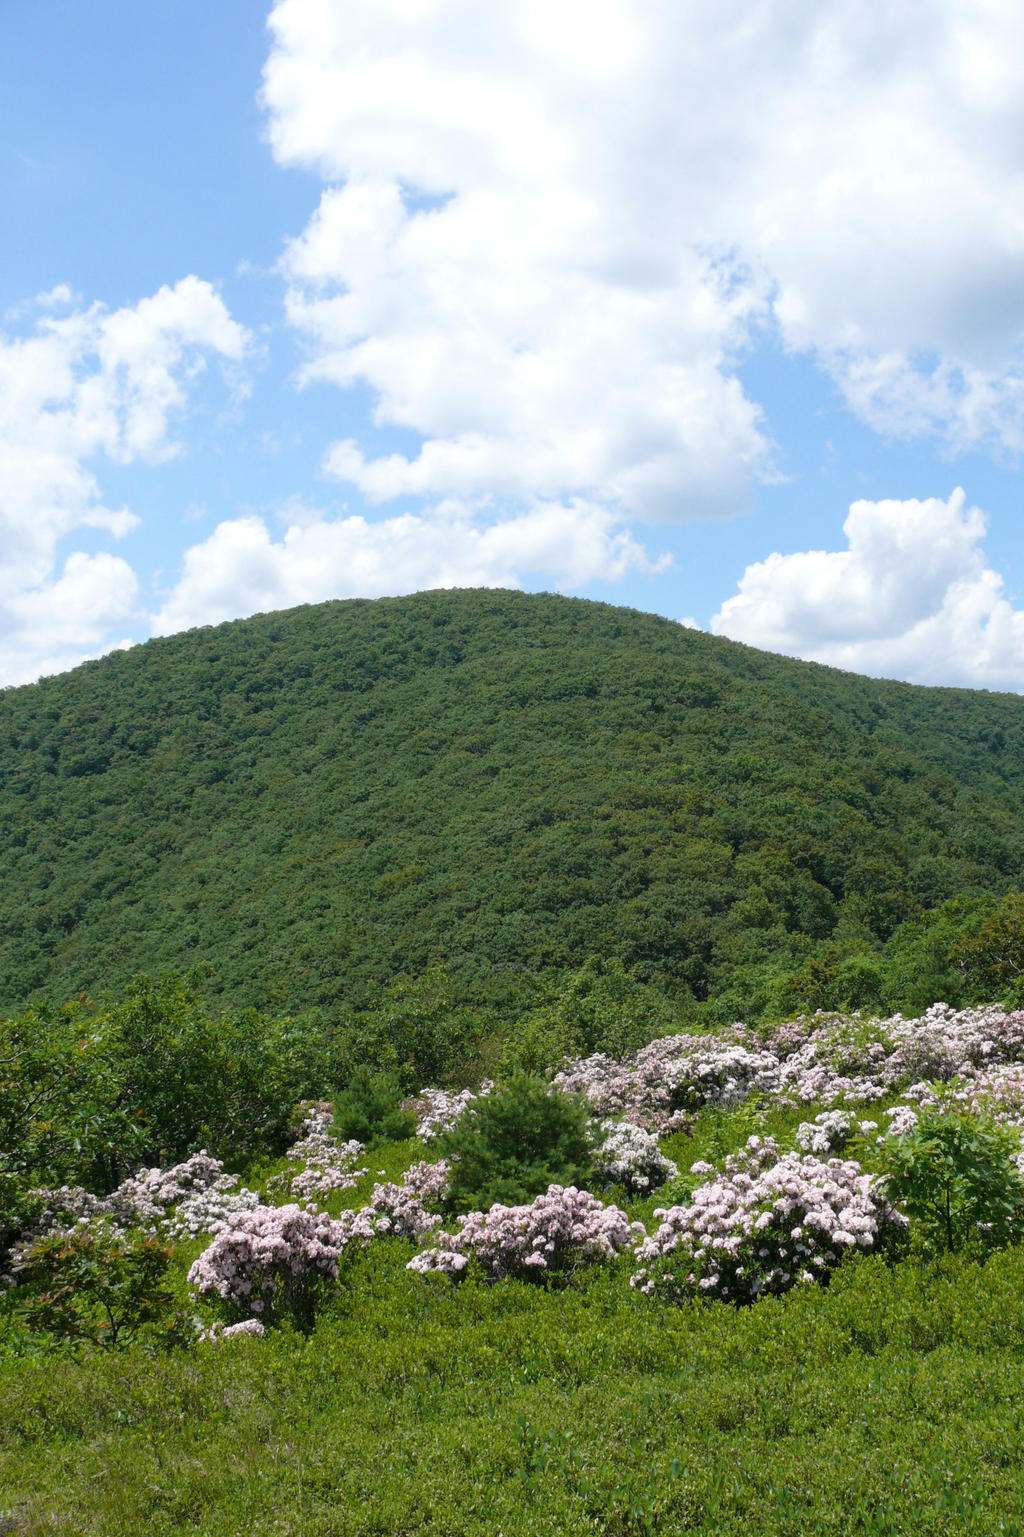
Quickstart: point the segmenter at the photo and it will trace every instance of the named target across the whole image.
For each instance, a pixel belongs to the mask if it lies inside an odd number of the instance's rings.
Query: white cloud
[[[1003,579],[987,565],[982,546],[986,520],[977,508],[967,508],[964,492],[958,488],[947,500],[855,501],[843,526],[849,546],[844,551],[810,551],[784,555],[776,553],[746,569],[736,595],[728,599],[711,620],[711,631],[756,646],[867,674],[897,677],[920,683],[958,683],[973,687],[1024,690],[1024,611],[1014,609],[1003,594]]]
[[[35,588],[16,593],[3,605],[4,645],[4,685],[36,681],[39,677],[63,671],[102,652],[128,643],[114,638],[111,633],[137,619],[138,582],[134,572],[125,559],[103,552],[91,556],[77,551],[68,557],[59,576]]]
[[[290,317],[309,343],[306,377],[370,385],[380,423],[409,428],[424,439],[419,453],[372,458],[348,440],[333,447],[327,467],[381,501],[400,494],[582,497],[637,518],[684,518],[740,508],[751,478],[768,472],[767,430],[732,370],[750,328],[771,315],[786,346],[815,355],[863,418],[884,433],[939,434],[955,449],[989,443],[1017,451],[1024,443],[1024,94],[1024,12],[1008,0],[938,0],[924,20],[914,7],[864,8],[839,0],[752,7],[743,0],[681,6],[672,0],[509,0],[491,7],[464,0],[277,0],[264,84],[270,139],[280,163],[313,166],[328,184],[318,211],[284,255]]]
[[[265,80],[272,142],[282,162],[314,162],[331,182],[306,230],[285,251],[289,317],[310,344],[303,378],[372,386],[379,422],[411,429],[425,440],[418,454],[371,458],[352,440],[334,445],[325,467],[379,502],[409,493],[427,497],[584,498],[631,517],[671,519],[736,511],[769,456],[758,410],[728,371],[729,354],[761,300],[749,284],[735,284],[699,245],[635,221],[618,195],[620,168],[602,166],[610,135],[599,114],[604,92],[633,94],[632,51],[646,44],[627,8],[609,0],[586,7],[427,5],[358,0],[345,8],[288,0],[270,18],[276,41]],[[621,121],[622,99],[608,115]]]
[[[554,577],[558,586],[574,589],[594,580],[616,580],[631,571],[650,572],[665,568],[666,559],[652,561],[629,534],[616,527],[605,510],[576,500],[571,504],[539,502],[511,517],[484,525],[464,507],[452,501],[428,512],[369,521],[359,516],[331,519],[290,503],[286,510],[292,521],[276,542],[261,517],[251,516],[222,522],[208,539],[186,551],[181,577],[153,622],[154,634],[165,634],[242,615],[335,598],[391,595],[438,587],[519,586],[530,572]]]
[[[62,314],[46,312],[26,335],[0,338],[0,684],[25,681],[72,664],[114,643],[109,632],[136,617],[136,578],[125,560],[107,553],[59,555],[59,545],[82,528],[93,528],[119,539],[138,526],[131,510],[105,506],[93,466],[101,456],[115,463],[162,462],[178,450],[169,434],[172,419],[186,407],[186,388],[212,353],[228,364],[240,364],[249,341],[209,284],[189,276],[130,307],[110,311],[99,305]],[[63,286],[40,298],[43,309],[56,312],[73,301]]]

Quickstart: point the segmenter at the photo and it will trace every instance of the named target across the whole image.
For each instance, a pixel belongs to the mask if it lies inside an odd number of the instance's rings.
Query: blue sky
[[[1024,690],[1024,555],[1021,548],[1024,301],[1024,25],[1015,6],[978,0],[937,4],[925,37],[909,4],[870,14],[841,0],[763,7],[596,0],[280,0],[277,5],[6,0],[0,68],[0,538],[0,683],[19,683],[148,636],[305,601],[479,583],[561,591],[632,605],[778,651],[914,681]]]

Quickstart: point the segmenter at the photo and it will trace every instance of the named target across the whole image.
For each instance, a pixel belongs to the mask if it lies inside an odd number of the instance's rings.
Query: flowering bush
[[[450,1166],[447,1160],[441,1159],[435,1162],[420,1161],[412,1165],[404,1174],[402,1184],[408,1191],[426,1203],[440,1205],[448,1196],[450,1185]]]
[[[434,1088],[424,1088],[415,1100],[408,1102],[416,1116],[418,1136],[424,1141],[429,1141],[451,1130],[463,1116],[467,1109],[480,1098],[492,1092],[495,1084],[490,1080],[484,1080],[476,1091],[465,1089],[456,1093]]]
[[[70,1226],[82,1219],[104,1214],[106,1209],[103,1199],[87,1191],[83,1187],[62,1185],[54,1188],[36,1188],[28,1192],[31,1207],[32,1233],[38,1236],[54,1228]]]
[[[253,1317],[230,1325],[225,1325],[219,1321],[215,1322],[207,1329],[202,1331],[199,1336],[199,1341],[209,1343],[239,1337],[263,1337],[266,1331],[262,1323]]]
[[[494,1205],[487,1212],[475,1211],[460,1217],[456,1233],[438,1233],[436,1245],[413,1258],[407,1268],[422,1273],[441,1273],[455,1280],[462,1276],[471,1258],[477,1260],[492,1279],[514,1276],[531,1279],[570,1275],[581,1267],[608,1262],[643,1235],[642,1224],[630,1223],[625,1213],[615,1206],[605,1207],[594,1195],[576,1188],[553,1185],[529,1204],[517,1206]]]
[[[346,1213],[339,1219],[291,1204],[280,1207],[261,1206],[233,1215],[217,1232],[210,1246],[196,1259],[189,1272],[189,1283],[201,1296],[218,1300],[232,1321],[255,1314],[268,1323],[290,1316],[299,1327],[311,1329],[318,1308],[337,1286],[340,1261],[351,1243],[369,1241],[374,1235],[372,1220],[364,1213]]]
[[[620,1061],[600,1053],[571,1063],[553,1078],[554,1087],[586,1096],[594,1114],[626,1119],[649,1130],[664,1131],[688,1124],[694,1111],[709,1105],[732,1109],[756,1092],[793,1106],[818,1102],[828,1106],[876,1101],[922,1080],[998,1080],[1003,1073],[1016,1080],[1013,1092],[1024,1110],[1024,1010],[1007,1011],[996,1006],[955,1011],[939,1002],[918,1018],[863,1019],[858,1015],[815,1015],[780,1024],[762,1036],[738,1023],[724,1036],[676,1034],[655,1041]]]
[[[849,1139],[855,1126],[854,1117],[838,1109],[818,1114],[813,1121],[800,1123],[795,1134],[795,1141],[802,1151],[820,1155],[838,1151]],[[862,1126],[870,1126],[874,1123],[864,1122]]]
[[[303,1201],[326,1196],[333,1191],[351,1188],[367,1173],[366,1167],[355,1167],[364,1150],[363,1145],[353,1140],[340,1144],[331,1132],[333,1113],[330,1104],[316,1103],[302,1108],[306,1110],[302,1125],[305,1135],[287,1150],[286,1157],[290,1163],[302,1165],[297,1172],[290,1171],[276,1177],[271,1183],[275,1188],[289,1191],[293,1199]]]
[[[163,1170],[158,1167],[142,1169],[121,1184],[103,1203],[103,1209],[130,1225],[148,1226],[160,1223],[171,1207],[206,1190],[223,1176],[223,1163],[203,1150],[178,1164]]]
[[[377,1236],[393,1236],[418,1240],[441,1224],[440,1215],[429,1212],[421,1199],[404,1184],[374,1184],[370,1205],[363,1211],[372,1212],[373,1230]]]
[[[605,1184],[617,1184],[637,1194],[645,1194],[678,1175],[678,1167],[662,1153],[654,1136],[629,1121],[605,1121],[600,1124],[599,1141],[594,1154],[595,1172]]]
[[[225,1201],[228,1193],[237,1186],[237,1177],[223,1174],[223,1164],[203,1150],[169,1169],[140,1169],[104,1198],[97,1196],[76,1185],[34,1190],[33,1232],[39,1235],[54,1228],[65,1227],[84,1218],[110,1216],[122,1227],[154,1228],[169,1221],[173,1236],[194,1236],[209,1229],[204,1225],[197,1226],[190,1212],[200,1213]],[[256,1204],[258,1198],[251,1192],[244,1192],[244,1204]],[[167,1218],[173,1207],[178,1206],[180,1220]]]
[[[170,1237],[181,1239],[191,1239],[206,1233],[212,1234],[223,1224],[239,1213],[252,1210],[261,1203],[258,1192],[239,1186],[237,1176],[221,1175],[210,1187],[182,1201],[166,1222]]]
[[[849,1252],[871,1249],[887,1229],[906,1228],[906,1219],[893,1210],[876,1185],[854,1162],[781,1153],[773,1139],[750,1138],[744,1150],[726,1160],[724,1174],[694,1190],[691,1204],[654,1212],[662,1225],[640,1247],[631,1284],[649,1295],[661,1295],[679,1301],[701,1294],[740,1303],[821,1278]]]

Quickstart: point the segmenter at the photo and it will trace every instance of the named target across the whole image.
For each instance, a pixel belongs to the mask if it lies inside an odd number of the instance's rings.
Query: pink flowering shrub
[[[487,1212],[473,1211],[459,1218],[456,1233],[438,1233],[435,1246],[414,1257],[406,1268],[423,1274],[438,1273],[455,1280],[463,1275],[471,1259],[477,1261],[494,1281],[510,1276],[528,1279],[571,1276],[580,1267],[609,1262],[643,1235],[643,1225],[630,1222],[625,1213],[615,1206],[604,1206],[594,1195],[576,1188],[554,1185],[527,1205],[514,1206],[494,1205]]]
[[[304,1201],[329,1195],[332,1191],[352,1188],[367,1172],[366,1167],[355,1167],[364,1151],[362,1143],[352,1140],[340,1144],[331,1132],[333,1113],[328,1103],[314,1103],[307,1108],[302,1127],[305,1134],[286,1151],[288,1163],[301,1166],[276,1177],[271,1183],[274,1188],[289,1192],[293,1200]]]
[[[830,1110],[817,1115],[812,1122],[802,1122],[796,1130],[795,1139],[797,1146],[804,1152],[823,1155],[840,1151],[852,1137],[858,1134],[865,1136],[878,1130],[877,1123],[865,1120],[858,1122],[850,1113],[839,1110]]]
[[[826,1106],[876,1101],[923,1079],[939,1081],[978,1076],[1024,1062],[1024,1010],[1008,1011],[997,1006],[956,1011],[939,1002],[918,1018],[863,1019],[859,1014],[802,1016],[759,1035],[741,1023],[721,1035],[673,1035],[655,1041],[619,1061],[601,1053],[572,1063],[553,1077],[554,1087],[585,1096],[595,1115],[625,1119],[652,1131],[676,1130],[705,1105],[733,1108],[756,1092],[793,1105],[820,1103]]]
[[[645,1194],[679,1175],[678,1167],[662,1153],[654,1136],[630,1121],[603,1121],[598,1129],[594,1160],[596,1175],[606,1185],[619,1185],[636,1194]]]
[[[380,1237],[389,1236],[418,1240],[440,1225],[441,1215],[429,1212],[422,1200],[404,1184],[380,1183],[374,1185],[369,1207],[363,1210],[373,1214],[372,1219],[375,1234]]]
[[[662,1224],[637,1250],[637,1269],[629,1283],[646,1294],[681,1301],[702,1296],[747,1304],[762,1295],[780,1293],[795,1285],[823,1279],[848,1253],[870,1251],[887,1232],[906,1228],[908,1222],[889,1205],[873,1180],[854,1162],[781,1152],[773,1139],[750,1138],[744,1150],[726,1160],[724,1173],[695,1190],[689,1205],[654,1212]]]
[[[81,1186],[64,1186],[52,1188],[37,1188],[29,1191],[32,1213],[32,1234],[39,1235],[57,1227],[68,1226],[84,1218],[90,1218],[107,1213],[103,1199],[87,1191]]]
[[[450,1186],[450,1165],[446,1159],[441,1159],[435,1162],[421,1161],[414,1164],[405,1172],[402,1182],[405,1189],[425,1203],[431,1205],[441,1205],[447,1197]]]
[[[208,1329],[202,1331],[198,1337],[201,1342],[210,1343],[240,1337],[263,1337],[266,1333],[264,1326],[258,1319],[249,1318],[228,1326],[218,1321],[214,1322]]]
[[[494,1085],[491,1080],[484,1080],[476,1091],[465,1089],[457,1093],[429,1087],[421,1090],[417,1098],[409,1103],[417,1118],[417,1133],[422,1141],[429,1141],[449,1131],[456,1125],[468,1108],[480,1098],[492,1092]]]
[[[166,1221],[167,1232],[174,1239],[192,1239],[206,1233],[212,1233],[238,1213],[255,1209],[262,1202],[257,1192],[239,1185],[237,1176],[221,1175],[211,1186],[182,1201]]]
[[[218,1301],[231,1321],[255,1315],[268,1324],[289,1316],[300,1328],[311,1328],[320,1305],[337,1287],[340,1262],[351,1245],[369,1242],[374,1235],[372,1221],[365,1212],[346,1212],[338,1219],[292,1204],[279,1207],[260,1206],[248,1212],[237,1213],[218,1230],[210,1246],[196,1259],[189,1272],[189,1283],[201,1297]]]
[[[203,1150],[178,1164],[163,1170],[157,1167],[141,1170],[125,1181],[103,1202],[103,1209],[129,1225],[148,1226],[160,1223],[171,1207],[207,1189],[223,1176],[223,1163]]]
[[[692,1084],[701,1054],[714,1053],[724,1045],[721,1037],[676,1035],[660,1039],[619,1061],[601,1053],[573,1062],[553,1077],[552,1086],[566,1093],[584,1095],[594,1115],[628,1120],[648,1130],[674,1130],[689,1121],[687,1100],[693,1101]],[[713,1084],[708,1083],[708,1098],[713,1092]]]
[[[183,1162],[166,1169],[155,1168],[141,1169],[125,1180],[107,1197],[99,1197],[76,1185],[31,1191],[34,1202],[33,1231],[38,1234],[87,1218],[112,1217],[121,1227],[154,1229],[167,1222],[169,1211],[200,1200],[212,1190],[226,1192],[236,1187],[237,1177],[223,1174],[223,1164],[203,1150]],[[174,1236],[193,1236],[206,1228],[194,1228],[187,1223],[178,1226]]]

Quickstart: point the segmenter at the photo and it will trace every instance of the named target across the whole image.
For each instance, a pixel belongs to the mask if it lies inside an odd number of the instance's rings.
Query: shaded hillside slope
[[[278,1008],[362,999],[375,981],[443,959],[472,995],[494,976],[565,967],[602,952],[681,995],[708,996],[739,966],[784,953],[796,957],[831,934],[884,938],[900,923],[956,895],[1018,887],[1024,847],[1024,703],[1019,697],[879,682],[754,651],[635,611],[547,595],[470,589],[310,606],[161,639],[0,697],[0,1006],[112,985],[138,970],[209,961],[211,997]]]

